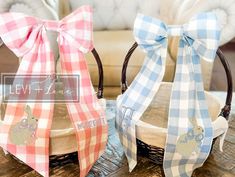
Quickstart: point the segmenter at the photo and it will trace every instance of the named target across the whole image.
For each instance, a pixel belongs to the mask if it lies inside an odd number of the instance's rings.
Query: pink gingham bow
[[[70,119],[73,124],[75,129],[78,147],[78,153],[80,168],[80,177],[86,176],[94,163],[102,153],[105,148],[107,140],[107,123],[105,117],[104,111],[99,103],[92,85],[86,62],[83,54],[93,49],[92,37],[92,9],[88,6],[83,6],[59,22],[43,20],[19,13],[8,13],[0,15],[0,36],[5,44],[19,57],[23,58],[16,75],[42,75],[55,76],[54,57],[51,50],[49,41],[46,35],[46,31],[54,31],[58,32],[58,36],[57,40],[59,45],[62,74],[79,75],[80,79],[80,94],[79,101],[66,102],[67,107]],[[3,124],[0,128],[0,146],[4,149],[11,153],[44,176],[49,176],[49,138],[53,115],[54,103],[48,102],[31,102],[24,103],[14,102],[8,103]],[[64,81],[64,85],[69,88],[71,83],[68,81]],[[54,100],[53,95],[48,98]],[[16,98],[21,96],[12,95]],[[46,87],[45,84],[40,87]],[[28,82],[25,78],[24,82]],[[53,78],[50,82],[54,82]],[[46,95],[39,95],[43,97]]]

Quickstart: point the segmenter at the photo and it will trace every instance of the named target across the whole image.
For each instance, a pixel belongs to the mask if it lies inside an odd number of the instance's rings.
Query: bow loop
[[[212,140],[212,131],[211,120],[209,115],[202,81],[201,72],[200,57],[210,60],[214,59],[219,39],[219,29],[214,15],[210,13],[204,13],[193,17],[189,23],[184,25],[166,25],[161,21],[148,16],[138,14],[134,24],[134,32],[135,40],[139,45],[147,54],[140,71],[124,94],[117,99],[117,110],[116,122],[121,142],[128,160],[130,172],[137,165],[136,125],[135,123],[139,120],[158,92],[159,87],[164,75],[167,52],[167,36],[179,36],[180,40],[179,45],[178,56],[176,66],[176,70],[169,107],[169,112],[166,145],[163,165],[166,176],[172,176],[176,169],[178,176],[186,175],[190,177],[194,167],[203,163],[208,154]],[[187,166],[187,158],[186,164],[182,163],[183,156],[190,156],[190,162],[193,166]],[[188,128],[187,132],[184,131]]]
[[[183,34],[184,38],[184,41],[196,51],[199,56],[209,61],[213,61],[215,57],[217,48],[218,48],[220,36],[220,33],[216,16],[212,13],[200,13],[193,17],[192,18],[189,22],[189,23],[184,25],[184,30]]]
[[[0,129],[0,146],[11,153],[34,169],[45,177],[49,177],[49,146],[50,132],[53,118],[54,102],[56,94],[55,81],[54,56],[51,50],[49,41],[45,31],[54,31],[58,32],[58,41],[60,53],[61,72],[66,76],[61,81],[64,87],[63,92],[65,96],[65,100],[70,100],[69,102],[65,101],[68,111],[68,115],[74,128],[76,134],[78,156],[80,162],[80,177],[85,177],[95,162],[99,157],[105,148],[107,137],[107,124],[104,111],[94,93],[84,53],[89,51],[93,48],[92,37],[92,9],[88,6],[83,6],[60,21],[54,21],[39,19],[18,13],[9,13],[0,15],[0,36],[7,46],[18,56],[22,58],[17,74],[23,76],[20,83],[14,79],[12,88],[17,88],[18,84],[23,84],[17,91],[10,94],[9,98],[19,99],[19,102],[11,104],[10,101],[7,105],[3,122]],[[77,94],[77,87],[73,86],[79,82],[79,97]],[[24,112],[23,104],[25,104],[26,111]],[[28,151],[29,148],[34,150],[34,152]],[[25,113],[28,115],[25,119]]]
[[[38,19],[31,17],[25,15],[20,13],[6,13],[0,16],[0,31],[1,37],[4,43],[19,57],[21,57],[25,55],[33,48],[35,44],[34,41],[36,41],[40,35],[42,24]],[[17,23],[15,22],[19,21],[22,23]]]
[[[33,41],[36,41],[41,35],[43,27],[45,27],[45,29],[59,32],[59,37],[60,45],[69,44],[79,49],[81,52],[86,53],[93,49],[93,37],[92,33],[93,29],[92,22],[92,12],[91,7],[87,6],[83,6],[65,18],[58,22],[54,21],[42,20],[29,16],[19,13],[6,13],[0,16],[0,31],[1,37],[4,43],[19,57],[21,57],[25,55],[33,48],[35,44]],[[16,23],[16,21],[20,21],[20,23]]]
[[[156,48],[160,48],[162,45],[166,45],[167,35],[167,29],[165,24],[161,21],[157,19],[153,18],[149,16],[141,15],[143,14],[138,14],[134,24],[134,36],[136,41],[142,49],[146,52],[156,50]],[[147,32],[145,29],[145,28],[149,30]]]
[[[121,138],[120,139],[122,144],[129,163],[129,170],[131,172],[137,163],[137,159],[136,155],[137,151],[136,144],[136,131],[135,127],[137,122],[141,116],[145,111],[151,102],[160,86],[160,82],[162,81],[164,75],[166,63],[167,51],[167,29],[165,24],[159,20],[155,19],[151,17],[140,14],[137,15],[134,25],[134,32],[135,40],[139,45],[147,54],[140,71],[132,83],[127,90],[117,101],[117,115],[116,119],[118,132]]]
[[[92,14],[92,10],[90,6],[82,6],[82,7],[78,9],[60,21],[60,33],[59,40],[61,44],[59,45],[63,45],[64,43],[68,43],[72,46],[78,48],[81,52],[86,53],[92,50],[93,48],[93,35]]]

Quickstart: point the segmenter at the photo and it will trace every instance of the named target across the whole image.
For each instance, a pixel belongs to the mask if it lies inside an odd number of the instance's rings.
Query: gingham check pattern
[[[181,29],[182,33],[179,44],[178,54],[175,77],[172,92],[169,111],[167,140],[164,159],[164,169],[166,176],[178,176],[182,177],[191,176],[194,169],[202,166],[204,162],[207,158],[210,152],[213,136],[213,132],[210,115],[209,115],[207,103],[205,97],[201,72],[200,58],[203,58],[209,61],[213,61],[215,57],[220,37],[220,33],[216,18],[212,13],[202,13],[193,17],[188,24],[183,25]],[[187,158],[176,152],[176,143],[179,136],[184,134],[193,128],[191,123],[188,120],[195,117],[199,126],[203,127],[204,133],[204,137],[201,144],[199,144],[199,154],[192,154]]]
[[[207,106],[205,99],[200,67],[200,57],[211,61],[214,59],[219,39],[219,33],[216,19],[214,15],[210,13],[202,13],[192,18],[188,24],[180,26],[167,26],[162,22],[154,18],[142,15],[137,16],[134,28],[134,33],[137,41],[143,49],[153,48],[154,52],[159,52],[162,48],[165,49],[165,45],[159,47],[159,43],[165,43],[167,35],[180,36],[179,50],[178,52],[177,67],[172,93],[169,111],[168,132],[166,147],[166,152],[164,158],[164,170],[166,176],[191,176],[192,171],[203,164],[209,153],[211,147],[212,137],[212,128]],[[124,150],[128,159],[130,172],[136,164],[136,138],[135,125],[152,100],[158,89],[162,76],[162,70],[164,70],[164,63],[158,66],[163,69],[158,70],[154,67],[158,62],[159,54],[150,56],[151,51],[148,51],[147,56],[139,73],[125,93],[117,98],[117,107],[118,111],[117,118],[117,127]],[[188,122],[189,117],[196,117],[199,125],[203,127],[204,131],[204,138],[200,148],[200,153],[196,156],[184,158],[175,151],[176,143],[179,136],[187,132],[193,126]],[[155,59],[156,63],[148,64]],[[164,53],[159,53],[165,56],[165,50]],[[154,76],[155,72],[159,73]],[[126,108],[130,111],[127,113]],[[154,77],[150,77],[152,73]],[[155,84],[148,84],[153,82]]]
[[[119,133],[120,140],[124,148],[124,151],[127,157],[129,165],[129,169],[131,172],[136,165],[137,163],[136,151],[137,153],[136,144],[136,139],[135,124],[139,119],[146,109],[151,102],[153,98],[159,87],[163,77],[165,69],[165,65],[167,50],[167,33],[166,26],[162,22],[146,16],[138,14],[134,24],[134,34],[135,38],[139,45],[147,54],[142,67],[140,71],[130,86],[124,94],[119,96],[117,100],[117,107],[116,126]]]
[[[80,98],[79,102],[72,102],[66,103],[70,117],[76,131],[76,135],[78,144],[78,149],[80,169],[80,177],[86,176],[86,175],[94,163],[102,153],[105,148],[107,137],[107,123],[105,117],[104,111],[98,101],[93,87],[90,78],[84,54],[93,48],[92,37],[92,14],[90,6],[83,6],[59,22],[43,20],[17,13],[9,13],[0,15],[0,35],[5,44],[18,56],[23,58],[17,74],[39,74],[54,75],[54,58],[46,34],[47,30],[58,31],[58,40],[62,69],[63,74],[69,74],[80,75]],[[0,146],[14,155],[44,176],[49,176],[49,139],[53,113],[53,103],[34,103],[30,102],[33,114],[39,119],[35,143],[24,146],[18,146],[10,142],[9,137],[9,131],[12,125],[19,121],[24,117],[23,108],[26,104],[14,103],[8,103],[3,124],[0,128]],[[68,81],[63,84],[69,89],[71,85]],[[86,125],[92,121],[92,126],[77,126],[80,125]]]

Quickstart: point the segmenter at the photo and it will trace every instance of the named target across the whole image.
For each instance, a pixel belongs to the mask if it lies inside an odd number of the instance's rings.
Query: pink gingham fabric
[[[92,9],[88,6],[82,6],[71,14],[58,22],[54,21],[43,20],[19,13],[6,13],[0,15],[0,36],[4,42],[18,57],[22,57],[22,61],[16,75],[28,74],[29,76],[32,74],[55,76],[54,63],[54,57],[48,39],[46,35],[46,31],[54,31],[58,32],[58,43],[60,51],[60,61],[63,74],[80,75],[80,93],[79,102],[74,101],[66,103],[70,118],[76,131],[76,135],[78,147],[78,155],[80,167],[80,177],[86,176],[94,163],[102,153],[105,148],[107,140],[107,123],[105,117],[104,111],[99,103],[91,82],[84,54],[93,49],[92,22]],[[26,103],[8,103],[3,124],[0,128],[0,146],[30,166],[43,176],[49,176],[49,140],[53,114],[54,103],[42,102],[31,102]],[[32,143],[25,145],[17,145],[12,143],[9,138],[9,132],[12,126],[21,120],[25,116],[24,109],[26,105],[30,106],[33,115],[38,119],[37,128],[35,134],[35,139]],[[69,82],[65,84],[70,87]],[[51,100],[55,99],[51,95]]]

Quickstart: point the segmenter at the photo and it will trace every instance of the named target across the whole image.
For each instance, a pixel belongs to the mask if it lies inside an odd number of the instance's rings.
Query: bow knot
[[[29,83],[36,86],[40,94],[26,94],[26,99],[29,109],[27,109],[29,116],[27,120],[24,117],[23,105],[20,99],[25,95],[23,90],[20,94],[12,94],[15,100],[19,99],[18,103],[8,103],[7,106],[3,123],[0,129],[0,146],[10,152],[33,168],[45,177],[49,176],[49,138],[52,123],[54,106],[54,102],[46,102],[49,100],[55,100],[55,93],[48,93],[48,86],[54,90],[55,80],[50,77],[42,81],[41,78],[34,80],[34,76],[55,75],[55,62],[46,33],[46,31],[54,31],[58,32],[58,42],[60,54],[61,73],[66,75],[65,79],[61,79],[63,86],[64,99],[70,102],[65,101],[69,117],[75,130],[80,164],[80,177],[84,177],[104,150],[107,139],[107,124],[104,111],[97,99],[92,86],[88,69],[84,54],[93,49],[92,34],[92,9],[88,6],[83,6],[60,21],[56,21],[44,20],[18,13],[8,13],[0,15],[0,36],[6,45],[18,56],[22,58],[17,74],[23,76],[22,84]],[[77,94],[79,84],[79,103],[76,97],[74,100],[74,90]],[[13,82],[13,89],[18,82]],[[34,149],[33,153],[27,149]],[[28,126],[28,120],[31,122]],[[75,76],[79,75],[79,79]],[[33,118],[36,117],[37,121]]]
[[[205,133],[200,135],[200,141],[196,140],[195,147],[189,147],[189,154],[194,153],[200,153],[198,147],[208,152],[211,144],[212,136],[211,120],[209,115],[205,98],[201,74],[201,68],[200,63],[202,58],[210,60],[214,60],[219,40],[219,29],[217,25],[216,17],[211,13],[203,13],[195,16],[186,24],[182,25],[167,25],[157,19],[139,14],[136,19],[134,25],[134,32],[135,40],[139,45],[147,54],[142,67],[140,71],[124,94],[117,98],[117,126],[122,144],[129,163],[129,170],[132,171],[137,163],[136,153],[137,155],[136,140],[136,126],[135,122],[139,120],[157,93],[164,75],[167,54],[168,36],[180,36],[178,55],[176,66],[176,70],[169,107],[168,130],[164,159],[164,169],[167,176],[172,176],[171,166],[175,168],[175,164],[179,163],[183,174],[190,177],[192,170],[182,166],[180,156],[174,154],[174,153],[181,152],[188,149],[184,145],[177,142],[180,148],[175,148],[177,138],[182,139],[188,134],[178,134],[185,131],[185,124],[181,125],[181,121],[185,121],[192,117],[196,117],[202,125]],[[200,164],[207,157],[205,152],[195,156],[195,163]],[[134,111],[131,117],[126,114],[122,111],[123,106]],[[194,127],[198,129],[197,121],[191,121]],[[182,151],[177,151],[175,149],[181,150],[182,147]],[[191,128],[189,124],[187,128]]]
[[[180,25],[168,25],[168,26],[161,21],[157,19],[147,16],[141,15],[143,14],[138,14],[134,26],[134,35],[136,41],[139,45],[145,52],[154,51],[158,48],[167,47],[167,36],[182,36],[185,43],[190,46],[196,51],[198,55],[204,59],[211,61],[215,58],[216,51],[220,37],[220,33],[215,15],[211,13],[206,14],[202,13],[192,17],[188,24]],[[144,25],[148,30],[142,29]]]
[[[181,36],[183,32],[183,26],[181,25],[169,25],[167,29],[167,34],[170,36]]]
[[[41,45],[43,42],[41,35],[47,41],[46,33],[40,35],[43,31],[45,29],[50,31],[54,31],[58,32],[58,41],[59,45],[69,44],[74,47],[75,47],[80,51],[84,53],[88,52],[94,47],[92,42],[93,38],[92,31],[92,14],[86,12],[91,9],[87,6],[84,6],[71,14],[60,21],[43,20],[33,17],[29,16],[19,13],[5,13],[0,16],[0,21],[5,23],[0,23],[0,32],[2,35],[1,37],[4,43],[19,57],[26,55],[29,51],[35,48],[35,42],[31,41],[42,41],[37,44]]]
[[[59,32],[61,31],[60,22],[49,20],[43,20],[43,24],[42,22],[43,26],[47,29],[46,30],[50,31],[54,31]]]

